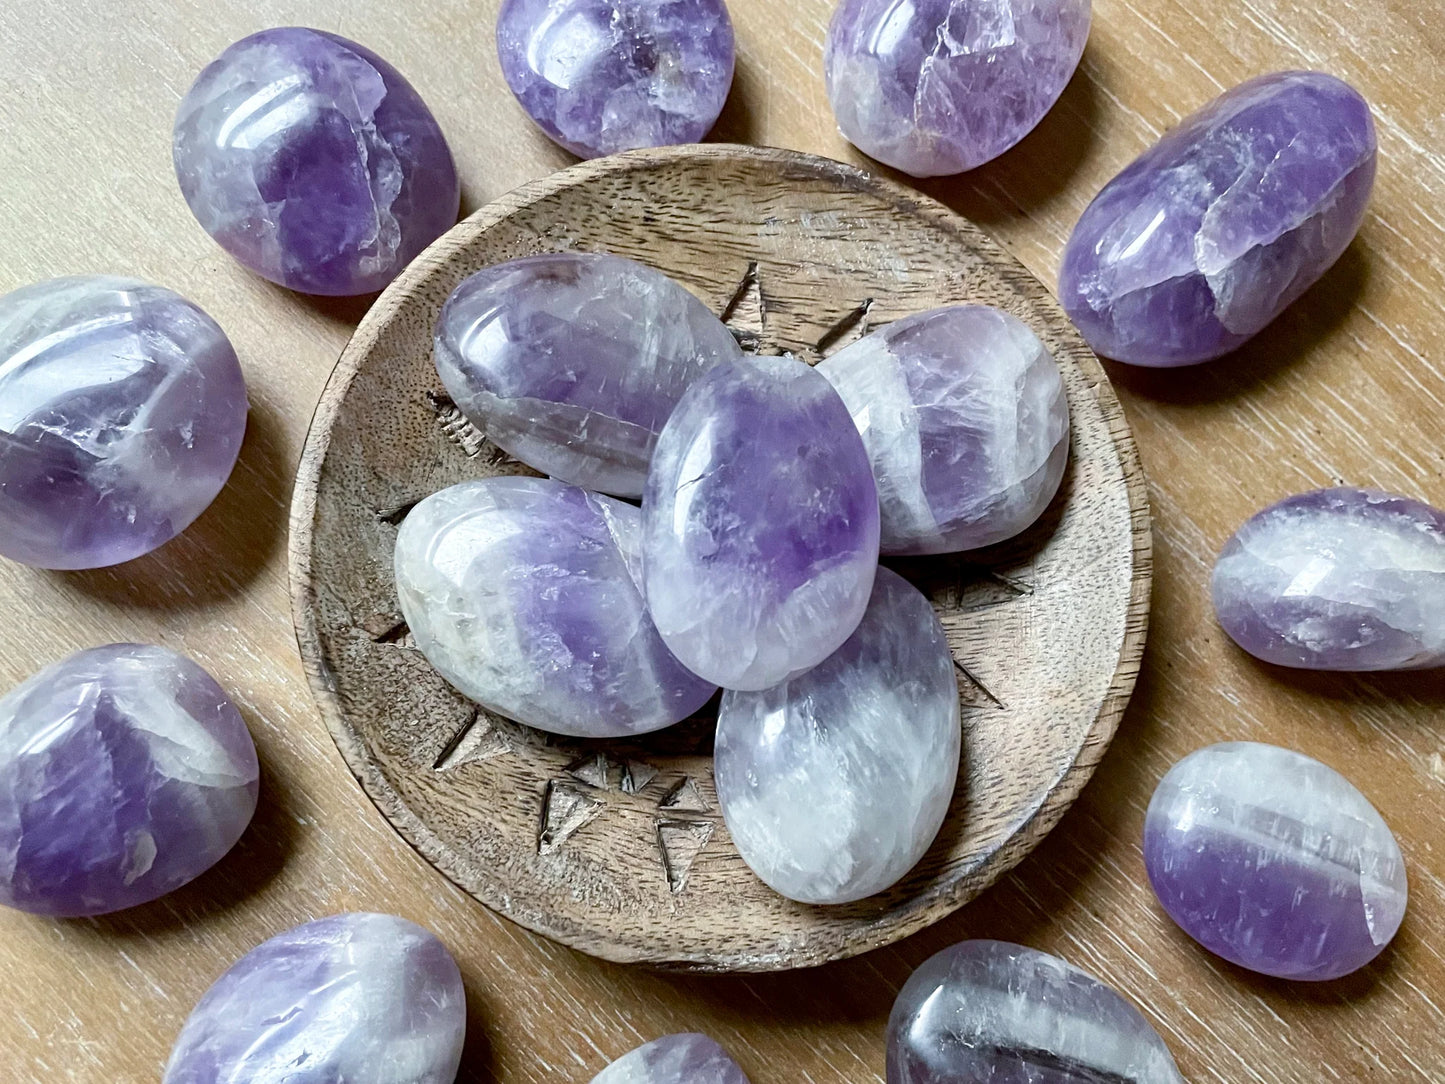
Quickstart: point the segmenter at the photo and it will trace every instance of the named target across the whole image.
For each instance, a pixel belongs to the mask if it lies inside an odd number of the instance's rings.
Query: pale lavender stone
[[[902,171],[920,177],[961,173],[990,161],[1022,140],[1053,107],[1079,64],[1092,20],[1089,0],[842,0],[834,13],[825,44],[825,75],[829,101],[844,136],[864,153]]]
[[[685,667],[726,689],[767,689],[822,662],[854,632],[867,606],[878,558],[879,521],[877,492],[867,454],[844,403],[824,377],[792,357],[758,357],[714,367],[687,390],[659,438],[643,497],[643,544],[646,600],[662,638]]]
[[[164,1084],[453,1084],[459,1066],[466,1027],[465,995],[458,967],[442,943],[427,930],[401,918],[382,914],[346,913],[305,923],[266,941],[241,958],[212,985],[193,1010],[176,1041],[162,1079]]]
[[[1276,665],[1319,670],[1374,671],[1445,666],[1445,513],[1421,502],[1366,489],[1343,487],[1297,494],[1263,510],[1246,522],[1225,546],[1213,570],[1212,594],[1218,620],[1232,639],[1251,654]]]
[[[248,825],[258,801],[258,762],[254,744],[235,705],[199,665],[162,647],[120,644],[80,651],[38,672],[0,699],[0,903],[34,913],[71,917],[106,913],[149,902],[195,879],[228,852]]]
[[[1061,261],[1060,298],[1068,313],[1095,351],[1121,362],[1152,367],[1182,366],[1217,358],[1249,340],[1316,282],[1345,251],[1361,224],[1376,173],[1377,142],[1369,106],[1354,89],[1332,76],[1317,72],[1283,72],[1259,77],[1232,89],[1187,118],[1104,187],[1077,223]]]
[[[1373,960],[1396,934],[1406,911],[1408,888],[1403,856],[1392,832],[1368,800],[1340,773],[1302,754],[1269,745],[1243,742],[1208,746],[1179,761],[1161,781],[1147,809],[1143,853],[1148,876],[1162,906],[1180,927],[1207,949],[1245,968],[1286,979],[1325,980],[1348,974]]]
[[[236,355],[223,330],[199,308],[170,290],[125,278],[80,276],[44,281],[0,297],[0,555],[45,569],[82,569],[118,564],[150,552],[183,531],[210,505],[230,475],[242,445],[247,413],[246,387]]]
[[[716,688],[687,671],[665,647],[645,609],[639,586],[641,515],[637,507],[545,478],[498,477],[454,485],[421,501],[402,522],[395,549],[395,575],[402,611],[421,651],[448,682],[484,707],[539,729],[577,737],[619,737],[662,729],[696,712]]]
[[[579,157],[592,158],[637,148],[699,142],[713,126],[724,106],[734,76],[735,50],[733,27],[723,0],[503,0],[497,24],[497,44],[503,75],[526,112],[550,138]]]
[[[297,27],[262,30],[231,45],[201,73],[180,103],[173,134],[173,163],[185,200],[204,229],[238,261],[271,281],[302,292],[324,295],[357,295],[379,290],[458,218],[460,180],[442,131],[419,95],[392,66],[363,46],[326,32]]]
[[[591,1084],[748,1084],[747,1077],[722,1047],[709,1037],[694,1033],[681,1033],[662,1037],[637,1048],[613,1062],[593,1079]]]
[[[881,517],[881,551],[886,554],[933,554],[985,547],[1018,534],[1039,518],[1058,490],[1069,454],[1069,413],[1063,381],[1055,361],[1037,336],[1019,320],[992,307],[972,305],[937,309],[902,319],[848,346],[817,366],[842,396],[866,444],[878,487]]]
[[[898,995],[889,1020],[887,1038],[887,1084],[961,1084],[987,1081],[991,1084],[1185,1084],[1163,1040],[1134,1006],[1098,979],[1056,957],[1019,945],[987,940],[964,941],[931,957],[913,973]]]
[[[656,439],[686,387],[715,364],[743,356],[730,331],[698,299],[662,273],[627,259],[603,254],[559,253],[525,258],[488,268],[465,279],[445,303],[435,332],[435,357],[438,374],[457,405],[492,441],[523,462],[564,482],[625,497],[640,497]]]
[[[792,899],[811,904],[845,904],[879,893],[904,877],[927,851],[944,821],[956,783],[961,745],[960,702],[953,660],[941,625],[928,599],[893,571],[879,567],[864,620],[845,643],[822,663],[800,676],[761,692],[725,692],[719,712],[714,761],[718,798],[728,829],[744,861],[771,888]]]

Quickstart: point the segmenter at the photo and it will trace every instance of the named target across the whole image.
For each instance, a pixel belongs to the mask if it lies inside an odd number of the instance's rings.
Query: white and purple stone
[[[1264,328],[1323,275],[1346,250],[1362,222],[1375,177],[1377,144],[1370,108],[1357,91],[1335,77],[1319,72],[1288,71],[1259,77],[1230,90],[1184,120],[1104,187],[1077,223],[1063,255],[1059,298],[1094,351],[1118,361],[1149,367],[1183,366],[1214,359],[1235,349]]]
[[[888,165],[918,177],[954,174],[978,167],[1010,149],[1032,131],[1055,104],[1080,62],[1092,22],[1089,0],[841,0],[830,23],[825,46],[825,77],[830,104],[844,136],[863,152]]]
[[[107,913],[149,902],[195,879],[231,850],[250,821],[257,803],[259,769],[255,747],[237,708],[216,682],[196,663],[159,646],[120,644],[81,651],[43,669],[0,698],[0,904],[43,915],[74,917]]]
[[[961,746],[960,701],[953,660],[941,625],[928,599],[895,572],[879,567],[863,622],[837,651],[808,672],[762,692],[725,692],[719,712],[714,758],[717,794],[728,829],[742,858],[765,883],[784,896],[809,904],[846,904],[881,892],[905,876],[926,852],[943,823],[956,784]]]
[[[664,274],[633,261],[612,255],[568,252],[528,257],[481,270],[464,280],[446,301],[435,331],[435,359],[438,373],[457,406],[496,444],[525,464],[567,483],[624,497],[640,497],[657,437],[687,386],[715,364],[743,356],[732,334],[702,302]]]
[[[593,1079],[591,1084],[749,1084],[742,1070],[720,1045],[705,1035],[694,1033],[682,1033],[662,1037],[637,1048],[613,1062]]]
[[[714,125],[727,99],[735,69],[734,31],[724,0],[503,0],[497,24],[497,45],[504,78],[526,112],[550,138],[579,157],[592,158],[632,149],[699,142]]]
[[[222,329],[200,308],[170,290],[129,279],[101,276],[77,276],[46,281],[0,296],[0,555],[34,566],[56,569],[80,569],[114,565],[146,554],[178,535],[210,505],[229,477],[241,448],[247,417],[246,388],[237,356]]]
[[[937,309],[902,319],[857,341],[817,366],[842,396],[867,446],[879,492],[883,554],[936,554],[984,547],[1019,534],[1041,515],[1058,490],[1068,458],[1069,412],[1062,377],[1052,356],[1034,333],[1015,317],[989,306],[973,305]]]
[[[997,1084],[1185,1084],[1162,1038],[1135,1007],[1102,981],[1054,956],[1015,944],[985,940],[963,941],[931,957],[913,973],[898,995],[887,1026],[887,1084],[960,1084],[987,1081]]]
[[[165,1084],[453,1084],[461,1059],[466,1023],[465,995],[458,967],[442,943],[427,930],[401,918],[382,914],[346,913],[305,923],[266,941],[241,958],[210,987],[184,1023],[163,1074]]]
[[[665,647],[645,609],[641,592],[640,511],[634,506],[549,479],[496,477],[454,485],[421,501],[402,522],[395,548],[395,576],[402,611],[422,653],[448,682],[487,709],[551,733],[590,738],[622,737],[661,729],[694,714],[711,696],[716,687],[688,672]]]
[[[824,661],[855,631],[867,607],[878,559],[879,521],[877,491],[865,448],[842,399],[823,376],[793,357],[758,357],[715,366],[688,388],[659,438],[643,496],[644,596],[662,639],[687,669],[724,688],[753,691],[770,688]]]
[[[1240,742],[1208,746],[1179,761],[1160,782],[1147,810],[1143,848],[1147,874],[1165,912],[1207,950],[1250,970],[1286,979],[1327,980],[1349,974],[1373,960],[1396,934],[1406,911],[1408,891],[1403,855],[1391,831],[1369,800],[1337,771],[1297,752],[1263,744]]]
[[[396,69],[363,46],[327,32],[298,27],[267,29],[233,43],[203,70],[180,103],[173,132],[173,161],[183,196],[202,227],[237,260],[260,275],[290,289],[317,295],[358,295],[380,290],[409,262],[456,221],[460,198],[459,178],[443,133],[422,99]]]
[[[1214,606],[1220,624],[1237,644],[1254,656],[1276,665],[1315,670],[1374,671],[1445,666],[1445,512],[1414,500],[1367,489],[1340,487],[1294,495],[1254,515],[1228,541],[1214,567],[1212,588]]]

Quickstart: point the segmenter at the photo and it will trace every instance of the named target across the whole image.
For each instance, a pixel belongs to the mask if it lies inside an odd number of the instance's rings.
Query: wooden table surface
[[[756,1084],[855,1084],[882,1079],[884,1021],[898,986],[925,956],[965,936],[1011,939],[1059,954],[1115,984],[1145,1010],[1192,1081],[1445,1080],[1445,680],[1440,674],[1365,678],[1291,675],[1264,669],[1233,648],[1213,624],[1206,586],[1213,555],[1245,516],[1281,495],[1335,481],[1372,484],[1444,504],[1445,318],[1444,24],[1440,0],[1098,0],[1090,48],[1060,104],[1019,148],[973,174],[921,187],[976,220],[1049,284],[1071,225],[1102,183],[1179,118],[1230,85],[1273,68],[1318,66],[1352,81],[1376,106],[1382,161],[1372,210],[1356,243],[1321,284],[1237,356],[1194,371],[1111,371],[1151,474],[1157,566],[1152,637],[1138,690],[1113,746],[1080,801],[1035,853],[974,905],[905,943],[813,972],[742,978],[665,975],[600,963],[528,934],[483,909],[426,866],[382,820],[341,763],[303,681],[288,613],[284,535],[291,480],[312,408],[362,307],[290,294],[241,270],[196,227],[175,186],[169,155],[172,112],[196,72],[230,41],[266,26],[299,22],[354,37],[387,57],[411,78],[447,130],[464,179],[464,211],[571,161],[532,128],[502,84],[491,36],[497,1],[9,0],[0,15],[0,292],[54,274],[107,271],[141,276],[184,292],[214,315],[234,340],[251,384],[251,426],[232,483],[192,530],[157,553],[117,569],[60,575],[0,562],[0,687],[79,647],[119,640],[154,641],[194,655],[235,695],[262,751],[264,796],[254,824],[235,851],[200,881],[152,905],[98,920],[58,921],[0,913],[0,1079],[9,1084],[156,1082],[173,1037],[194,1002],[224,966],[263,939],[301,920],[345,909],[391,910],[434,928],[462,963],[471,1013],[461,1082],[586,1082],[610,1059],[666,1031],[706,1030],[732,1050]],[[1366,971],[1326,985],[1294,985],[1253,976],[1202,953],[1163,917],[1145,881],[1139,846],[1145,803],[1163,771],[1186,752],[1224,738],[1279,742],[1323,759],[1353,778],[1397,832],[1411,870],[1411,907],[1395,944]],[[837,135],[823,92],[820,56],[831,0],[730,0],[739,36],[739,75],[716,137],[791,147],[863,162]]]

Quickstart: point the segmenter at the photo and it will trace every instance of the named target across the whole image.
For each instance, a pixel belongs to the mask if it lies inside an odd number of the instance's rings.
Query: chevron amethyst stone
[[[720,1045],[707,1036],[694,1033],[681,1033],[662,1037],[637,1048],[613,1062],[593,1079],[591,1084],[748,1084],[748,1080],[740,1068]]]

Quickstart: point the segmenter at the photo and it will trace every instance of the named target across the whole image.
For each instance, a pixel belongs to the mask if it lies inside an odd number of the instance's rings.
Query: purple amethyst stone
[[[1362,222],[1376,171],[1376,133],[1368,104],[1354,89],[1333,76],[1317,72],[1284,72],[1258,77],[1222,95],[1186,119],[1105,186],[1081,217],[1064,252],[1060,282],[1061,303],[1096,352],[1125,363],[1156,367],[1182,366],[1218,358],[1253,337],[1315,283],[1345,251]]]
[[[523,108],[551,139],[581,158],[592,158],[637,148],[698,142],[713,127],[726,101],[735,70],[734,30],[723,0],[504,0],[497,23],[497,43],[503,74]]]
[[[709,1037],[694,1033],[681,1033],[662,1037],[637,1048],[613,1062],[593,1079],[591,1084],[748,1084],[747,1077],[722,1047]]]
[[[355,296],[379,290],[457,219],[460,184],[449,148],[435,119],[414,89],[392,66],[364,47],[330,33],[295,26],[262,30],[229,46],[199,76],[182,101],[174,124],[173,159],[182,193],[202,227],[237,260],[269,280],[303,293]]]
[[[1373,806],[1349,781],[1326,765],[1291,750],[1240,741],[1209,746],[1182,759],[1161,781],[1147,809],[1143,849],[1148,876],[1163,908],[1182,929],[1209,951],[1250,970],[1286,979],[1327,980],[1350,973],[1373,960],[1393,938],[1405,915],[1408,892],[1404,860],[1393,834]]]
[[[79,652],[38,672],[0,699],[0,903],[37,914],[72,917],[106,913],[152,901],[201,875],[231,849],[249,823],[258,799],[258,762],[253,742],[235,705],[199,665],[162,647],[119,644]]]
[[[104,275],[47,280],[0,297],[0,555],[40,568],[81,569],[117,564],[146,554],[179,534],[210,505],[230,475],[242,445],[247,413],[246,388],[237,356],[222,329],[198,307],[168,289]]]

